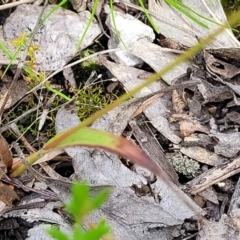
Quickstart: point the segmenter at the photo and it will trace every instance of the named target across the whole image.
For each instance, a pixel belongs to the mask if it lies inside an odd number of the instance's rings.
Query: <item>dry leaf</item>
[[[180,150],[182,153],[190,158],[194,159],[199,162],[212,166],[217,166],[227,162],[228,160],[225,158],[219,155],[204,148],[198,146],[194,146],[192,147],[182,147]]]
[[[24,80],[19,80],[17,85],[10,91],[10,96],[5,106],[4,105],[4,109],[7,109],[14,105],[20,99],[24,96],[29,89],[28,88]],[[5,98],[8,93],[8,90],[11,84],[11,82],[6,82],[2,84],[0,90],[0,107],[3,103]],[[1,54],[0,52],[0,56],[1,58]]]
[[[8,144],[4,137],[0,134],[0,158],[4,163],[8,171],[9,170],[10,170],[12,166],[12,163],[13,161],[11,152],[10,152]]]
[[[180,127],[181,135],[184,137],[190,136],[192,134],[197,131],[200,132],[206,133],[207,135],[208,131],[205,128],[198,124],[192,123],[194,122],[184,120],[180,122]]]
[[[11,207],[12,206],[12,202],[17,199],[19,200],[19,198],[15,191],[10,187],[1,183],[0,186],[0,200],[6,204],[7,205]]]
[[[174,109],[176,113],[182,113],[187,104],[186,101],[185,102],[182,96],[181,96],[177,90],[173,90],[172,94],[172,98],[173,108]]]

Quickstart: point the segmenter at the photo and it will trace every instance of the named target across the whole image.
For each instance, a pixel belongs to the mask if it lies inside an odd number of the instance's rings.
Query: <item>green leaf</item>
[[[75,220],[75,222],[80,223],[85,215],[87,214],[93,209],[92,206],[91,200],[89,196],[89,188],[86,184],[82,184],[74,183],[72,189],[72,199],[66,206],[66,210],[74,216]]]
[[[110,228],[106,224],[106,220],[102,220],[97,224],[91,224],[89,230],[84,230],[81,226],[83,222],[83,218],[87,215],[93,210],[99,208],[106,200],[109,194],[108,190],[104,190],[92,199],[90,196],[90,189],[86,183],[74,183],[72,187],[72,197],[71,201],[67,204],[66,209],[68,212],[74,216],[75,223],[71,239],[76,240],[99,240],[105,235],[109,232]],[[59,240],[69,240],[68,236],[63,233],[57,229],[53,228],[46,230],[51,236]]]
[[[81,228],[75,227],[73,231],[73,238],[71,239],[76,240],[85,240],[84,235],[84,233]]]
[[[107,199],[109,195],[109,191],[110,190],[106,189],[102,191],[96,196],[92,199],[90,196],[90,188],[86,185],[88,184],[80,183],[74,183],[72,189],[72,198],[70,202],[66,205],[66,210],[73,215],[76,223],[81,224],[83,220],[84,217],[92,211],[99,208]]]
[[[106,234],[110,231],[110,227],[106,225],[105,220],[101,220],[96,227],[93,228],[87,231],[82,234],[79,230],[80,229],[74,229],[73,240],[99,240]]]
[[[83,240],[98,240],[100,239],[106,234],[110,231],[110,227],[106,225],[106,223],[104,219],[100,221],[97,226],[92,229],[91,229],[84,233],[84,235],[82,239]],[[77,240],[80,238],[76,238],[73,240]]]
[[[165,180],[169,180],[169,179],[163,170],[141,149],[136,145],[130,141],[120,136],[116,136],[111,133],[89,128],[85,127],[79,128],[80,124],[75,127],[71,129],[58,134],[47,142],[43,148],[44,151],[48,151],[52,149],[58,148],[62,148],[72,146],[84,146],[96,148],[101,148],[107,151],[120,155],[141,166],[147,169],[157,175],[165,179]]]
[[[12,59],[14,58],[14,56],[8,49],[4,44],[4,43],[0,41],[0,47],[9,58]]]

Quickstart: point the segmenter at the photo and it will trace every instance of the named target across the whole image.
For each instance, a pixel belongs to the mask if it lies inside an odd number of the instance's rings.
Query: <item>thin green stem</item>
[[[69,101],[72,99],[66,96],[66,95],[51,87],[50,85],[46,84],[45,83],[46,88],[50,91],[56,94],[57,95],[61,96],[63,98],[68,101]]]
[[[10,59],[13,59],[14,56],[8,49],[4,44],[4,43],[0,41],[0,47],[4,52]]]
[[[115,18],[114,11],[113,0],[110,0],[110,6],[111,16],[115,32],[117,36],[117,37],[122,44],[126,50],[128,49],[121,37],[120,33],[117,28]]]
[[[146,9],[142,0],[138,0],[139,3],[142,8],[142,9],[151,25],[155,31],[159,34],[160,32],[158,28],[153,21],[150,15],[149,14],[148,10]]]
[[[85,37],[90,26],[93,21],[95,13],[97,9],[97,7],[99,0],[94,0],[94,3],[90,18],[89,19],[89,20],[85,29],[81,38],[80,39],[75,51],[76,52],[78,51]]]
[[[51,10],[41,21],[41,24],[44,24],[45,21],[58,9],[67,2],[67,0],[63,0]]]
[[[13,61],[16,60],[17,56],[18,56],[20,51],[22,50],[24,46],[19,46],[17,50],[13,56],[12,57],[4,72],[2,76],[2,79],[4,77],[8,70],[11,66]]]

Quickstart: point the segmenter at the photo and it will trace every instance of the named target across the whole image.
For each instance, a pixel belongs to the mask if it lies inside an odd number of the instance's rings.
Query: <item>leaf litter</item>
[[[67,147],[63,149],[72,159],[74,180],[87,180],[94,190],[108,185],[113,191],[107,203],[88,217],[85,222],[98,222],[104,215],[112,228],[115,239],[171,239],[189,237],[192,232],[196,239],[225,239],[226,231],[231,239],[239,239],[239,215],[238,211],[239,185],[236,181],[239,171],[239,113],[239,83],[240,56],[239,43],[230,31],[226,30],[211,43],[208,48],[187,62],[180,65],[153,84],[145,88],[131,99],[108,113],[93,123],[91,128],[109,131],[119,136],[123,135],[139,146],[164,170],[175,185],[174,192],[161,178],[157,178],[152,173],[116,155],[103,150],[86,147]],[[127,92],[142,82],[154,71],[158,71],[172,61],[180,52],[194,44],[209,33],[163,2],[149,1],[148,5],[156,24],[161,31],[161,36],[157,36],[159,44],[163,43],[159,38],[169,39],[177,44],[168,45],[169,41],[160,46],[153,42],[155,37],[151,28],[125,12],[116,13],[116,25],[121,34],[121,42],[111,19],[111,15],[107,6],[103,7],[107,17],[105,28],[109,30],[108,48],[119,48],[119,51],[106,57],[99,57],[98,63],[103,65],[109,76],[116,78]],[[55,70],[63,67],[73,58],[79,38],[85,26],[80,26],[83,20],[89,18],[89,13],[83,12],[78,14],[59,8],[36,34],[33,41],[40,46],[35,55],[36,70],[47,71]],[[5,22],[1,31],[1,40],[14,52],[10,39],[18,38],[22,32],[32,30],[42,7],[32,5],[20,5]],[[60,215],[53,212],[54,202],[50,203],[51,207],[41,211],[37,204],[32,206],[36,212],[28,210],[30,199],[25,202],[21,199],[19,205],[25,210],[15,210],[4,214],[5,218],[20,216],[28,221],[43,221],[47,223],[54,223],[69,230],[70,227]],[[47,178],[38,173],[32,173],[38,181],[45,182],[61,201],[66,202],[69,198],[69,190],[72,179],[60,177],[53,169],[56,164],[49,162],[50,166],[41,165],[51,178]],[[59,109],[56,118],[56,131],[60,132],[73,127],[80,122],[73,103],[69,103]],[[203,15],[223,23],[226,18],[219,1],[215,1],[215,6],[203,1],[186,1],[181,2],[191,7],[197,7]],[[10,206],[14,200],[19,198],[15,190],[7,190],[8,186],[4,185],[1,200]],[[81,49],[88,47],[100,33],[101,29],[96,22],[90,26],[95,28],[93,36],[84,38],[89,42],[83,44]],[[5,141],[1,149],[1,159],[10,168],[8,148]],[[197,213],[201,213],[203,221],[198,229],[193,219],[188,220]],[[46,201],[47,195],[31,186],[29,191],[37,193],[41,201]],[[3,181],[26,190],[19,182],[10,181],[5,174]],[[8,64],[9,58],[0,50],[0,64]],[[19,98],[4,109],[9,108],[25,95],[13,94]],[[80,1],[73,8],[85,10],[86,6],[82,6]],[[195,208],[195,213],[185,202],[190,201]],[[235,188],[227,188],[227,179]],[[157,18],[162,11],[166,19]],[[70,30],[74,24],[80,32]],[[61,23],[67,19],[73,19],[67,24]],[[28,23],[25,15],[32,15]],[[217,28],[215,24],[209,24],[211,29]],[[49,153],[45,161],[54,157],[57,153],[51,157]],[[181,46],[181,48],[171,49],[171,46]],[[193,176],[192,180],[186,180],[187,176]],[[175,167],[170,164],[174,158]],[[197,178],[193,171],[199,171]],[[24,182],[24,176],[17,180]],[[189,224],[194,225],[190,231]],[[169,84],[172,88],[166,91]],[[48,6],[46,12],[53,7]],[[128,49],[124,49],[123,42]],[[39,200],[35,195],[35,201]]]

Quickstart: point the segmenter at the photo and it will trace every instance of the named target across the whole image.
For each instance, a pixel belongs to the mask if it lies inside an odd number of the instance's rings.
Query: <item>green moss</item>
[[[102,87],[98,86],[94,85],[96,86],[88,87],[81,87],[81,86],[76,90],[71,90],[74,92],[75,96],[75,102],[80,120],[83,120],[99,110],[107,106],[113,99],[108,99],[104,93]]]
[[[200,166],[198,162],[192,159],[187,158],[189,157],[183,156],[185,157],[174,157],[170,159],[169,160],[169,161],[176,171],[176,172],[185,176],[186,178],[191,179],[199,175],[201,172]]]

